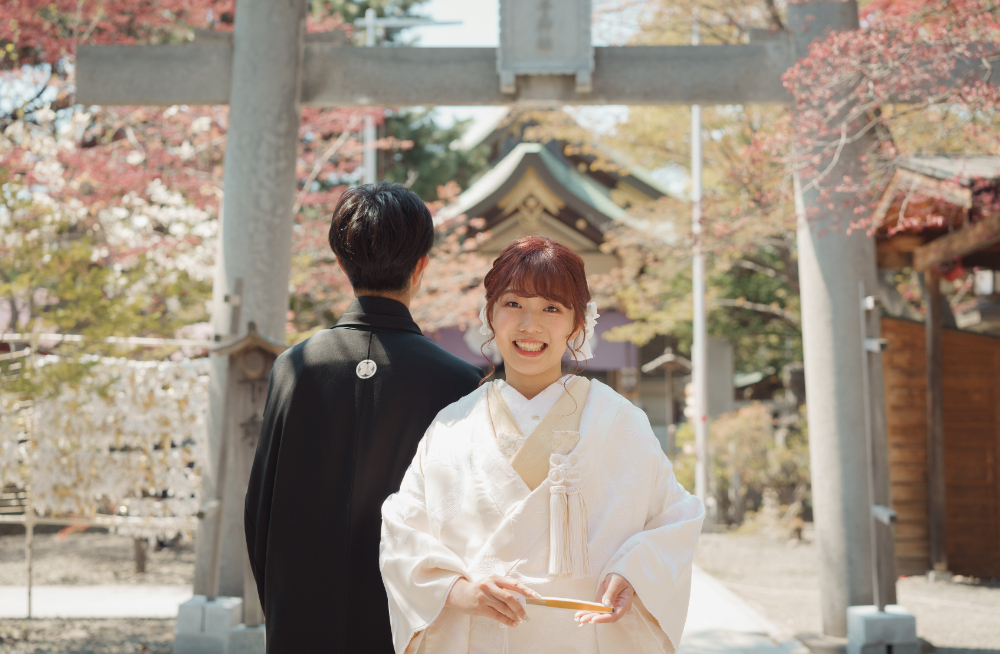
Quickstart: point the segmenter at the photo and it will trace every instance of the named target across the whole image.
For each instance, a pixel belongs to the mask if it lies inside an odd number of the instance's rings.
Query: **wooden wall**
[[[943,331],[945,452],[948,562],[952,573],[981,577],[1000,577],[1000,339],[952,330]],[[883,336],[890,344],[883,356],[890,468],[893,504],[900,517],[896,530],[897,567],[900,574],[920,574],[928,569],[929,556],[927,502],[927,425],[925,337],[923,324],[887,318],[882,321]]]

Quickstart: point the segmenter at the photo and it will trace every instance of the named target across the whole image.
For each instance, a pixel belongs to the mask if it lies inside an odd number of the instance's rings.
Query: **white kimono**
[[[384,503],[379,565],[388,596],[395,651],[437,654],[522,653],[526,654],[667,653],[676,652],[687,614],[693,557],[705,512],[700,502],[679,485],[644,413],[601,382],[590,382],[582,412],[578,412],[579,435],[573,432],[572,460],[578,472],[573,490],[582,494],[589,573],[583,576],[550,575],[550,498],[557,495],[552,476],[530,489],[498,445],[509,425],[496,428],[496,392],[489,383],[441,411],[426,433],[398,491]],[[509,629],[489,618],[474,617],[444,607],[453,584],[461,577],[474,581],[493,574],[514,578],[542,595],[594,601],[600,582],[611,572],[621,574],[636,590],[632,610],[616,623],[579,627],[571,610],[527,605],[529,620]]]

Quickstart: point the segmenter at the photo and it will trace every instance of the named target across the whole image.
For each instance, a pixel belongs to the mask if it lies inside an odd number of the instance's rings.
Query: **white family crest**
[[[369,379],[377,372],[377,366],[375,362],[369,359],[365,359],[357,364],[356,371],[357,376],[361,379]]]

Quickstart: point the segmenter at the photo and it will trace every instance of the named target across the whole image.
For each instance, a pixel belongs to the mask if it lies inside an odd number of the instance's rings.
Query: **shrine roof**
[[[912,157],[901,162],[900,167],[921,174],[942,180],[955,180],[967,186],[974,180],[985,180],[1000,179],[1000,156],[955,156],[940,155],[924,157]]]
[[[254,322],[249,322],[247,334],[240,336],[235,336],[227,342],[221,343],[213,350],[213,354],[224,356],[231,356],[250,349],[258,348],[278,356],[289,347],[259,332]]]
[[[637,187],[652,197],[674,195],[666,185],[656,179],[649,170],[634,164],[630,157],[619,151],[596,141],[587,144],[599,151],[601,157],[613,163],[617,170],[605,172],[614,178]],[[508,107],[506,110],[473,127],[453,143],[451,147],[462,150],[470,150],[483,145],[499,149],[504,138],[510,136],[512,126],[518,119],[522,112],[516,112]],[[592,155],[582,158],[589,161],[596,160],[597,156]]]
[[[565,191],[604,217],[605,222],[612,221],[625,223],[630,222],[627,212],[612,201],[603,187],[575,170],[538,143],[520,143],[505,157],[475,182],[450,205],[438,212],[435,218],[437,223],[465,214],[474,214],[503,190],[504,185],[513,178],[521,166],[532,160],[541,163],[545,169]]]
[[[895,268],[912,267],[919,272],[938,265],[958,263],[966,268],[979,267],[995,270],[1000,269],[1000,214],[997,210],[998,182],[1000,178],[1000,156],[958,156],[941,155],[909,158],[900,162],[887,185],[871,217],[872,224],[876,226],[876,251],[879,268]]]

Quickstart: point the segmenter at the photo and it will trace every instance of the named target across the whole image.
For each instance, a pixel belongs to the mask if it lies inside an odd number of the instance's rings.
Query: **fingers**
[[[503,577],[499,577],[495,579],[496,585],[501,588],[514,591],[526,597],[541,597],[541,595],[535,591],[512,579]]]
[[[487,606],[488,606],[503,614],[515,622],[519,622],[521,619],[517,610],[501,597],[494,595],[489,595],[485,598]],[[514,604],[518,604],[515,599]]]
[[[606,576],[597,592],[597,601],[608,607],[613,607],[613,613],[598,613],[581,611],[575,614],[580,626],[586,624],[615,623],[631,609],[634,590],[627,580],[620,575],[612,573]]]
[[[602,601],[606,592],[608,584],[608,580],[612,576],[608,574],[602,582],[599,587],[596,594],[595,601],[602,603]]]
[[[630,585],[622,576],[615,574],[609,574],[606,579],[607,588],[603,595],[599,601],[607,607],[611,607],[615,605],[615,601],[626,588],[631,589]]]
[[[582,626],[585,624],[596,624],[617,622],[624,613],[620,615],[616,615],[616,613],[579,612],[577,615],[578,626]]]
[[[518,623],[507,616],[493,608],[487,606],[485,616],[495,620],[508,627],[516,627]]]
[[[505,608],[497,610],[503,610],[505,614],[509,611],[517,622],[528,618],[524,607],[513,593],[495,585],[490,591],[494,599]]]

